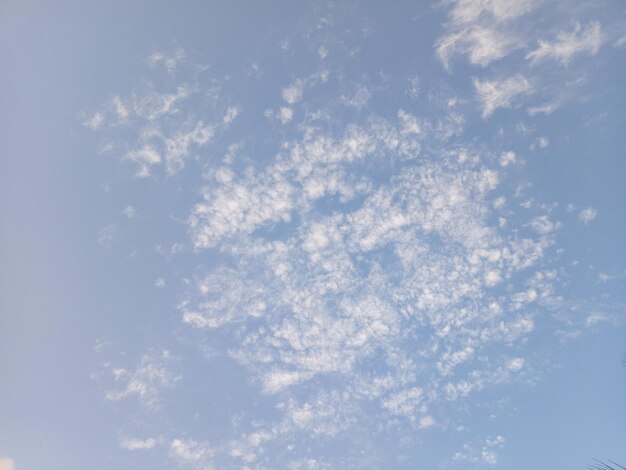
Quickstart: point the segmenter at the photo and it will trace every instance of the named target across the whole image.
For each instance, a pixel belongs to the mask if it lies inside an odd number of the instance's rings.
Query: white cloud
[[[166,285],[166,281],[161,277],[160,277],[155,280],[155,286],[158,288],[164,288]]]
[[[435,425],[436,423],[435,419],[431,416],[427,415],[420,418],[419,423],[419,427],[420,429],[424,429],[429,428]]]
[[[608,274],[604,273],[599,273],[598,276],[598,283],[605,283],[612,280],[616,278],[616,276],[612,276]]]
[[[171,137],[163,137],[163,141],[165,146],[165,165],[167,173],[171,175],[181,170],[184,166],[184,159],[189,156],[191,146],[201,147],[208,143],[213,137],[215,133],[213,126],[209,124],[205,125],[202,121],[198,121],[195,125],[191,125],[178,131]]]
[[[126,122],[129,118],[130,112],[127,107],[127,106],[122,100],[119,96],[115,96],[111,101],[110,108],[116,116],[118,124]]]
[[[159,123],[150,123],[140,128],[138,141],[135,145],[136,148],[126,153],[125,158],[134,162],[138,167],[136,175],[140,177],[146,177],[151,175],[154,168],[164,163],[167,175],[173,175],[182,169],[192,149],[204,146],[215,136],[215,126],[211,124],[206,124],[202,121],[187,120],[177,126],[176,131],[166,132],[160,128]],[[226,117],[234,119],[236,113],[227,111]]]
[[[542,105],[530,107],[527,110],[528,115],[533,117],[539,114],[543,114],[548,115],[553,113],[559,106],[559,102],[549,102]]]
[[[508,78],[500,80],[489,80],[481,81],[477,79],[473,81],[478,100],[482,107],[482,118],[488,118],[497,108],[511,108],[515,99],[522,95],[530,93],[533,89],[531,83],[522,75],[519,74]]]
[[[549,139],[547,137],[543,136],[537,139],[537,144],[539,148],[544,149],[548,147],[550,143]]]
[[[264,378],[264,390],[270,393],[275,393],[293,385],[302,382],[312,375],[310,374],[304,374],[300,372],[296,372],[279,370],[275,370],[267,374]]]
[[[498,463],[498,456],[496,452],[492,450],[484,449],[482,451],[482,461],[487,464],[494,465]]]
[[[132,102],[133,111],[139,116],[149,121],[153,121],[165,115],[171,114],[176,111],[175,105],[177,102],[186,98],[191,94],[191,89],[185,85],[179,85],[174,93],[160,93],[152,91],[140,97],[135,97]]]
[[[357,85],[355,92],[350,96],[342,95],[341,100],[345,105],[356,108],[363,108],[368,102],[371,97],[372,91],[366,86],[362,84]]]
[[[492,21],[503,21],[519,17],[530,11],[535,6],[533,1],[520,2],[513,0],[487,0],[479,2],[472,0],[458,0],[454,2],[454,7],[450,13],[451,20],[456,24],[464,24],[474,22],[484,17]]]
[[[259,226],[267,222],[288,221],[295,203],[294,186],[280,173],[271,171],[261,175],[248,177],[243,180],[205,189],[203,195],[206,202],[197,204],[190,219],[190,226],[194,233],[195,244],[199,247],[208,247],[213,245],[220,239],[239,232],[250,233]]]
[[[291,108],[287,107],[281,107],[279,111],[279,119],[282,124],[286,124],[290,122],[293,118],[293,111]]]
[[[488,223],[486,218],[497,198],[490,195],[498,186],[499,175],[469,151],[451,153],[435,161],[426,160],[413,164],[376,189],[368,185],[357,205],[348,212],[323,215],[313,211],[317,200],[340,189],[338,176],[367,157],[372,165],[377,155],[400,159],[409,143],[421,140],[431,124],[400,110],[397,124],[380,123],[366,129],[352,127],[337,138],[311,128],[304,131],[302,139],[285,145],[280,155],[265,168],[240,174],[220,166],[189,222],[198,249],[215,248],[233,256],[235,268],[220,267],[190,283],[192,287],[181,307],[184,322],[197,328],[228,328],[237,324],[242,336],[240,347],[231,349],[230,356],[253,371],[262,390],[278,397],[304,390],[319,377],[331,375],[359,393],[362,400],[376,401],[389,419],[404,419],[425,427],[437,419],[424,408],[435,394],[452,400],[481,390],[489,385],[509,381],[523,367],[522,359],[503,359],[492,369],[478,368],[468,380],[458,379],[459,370],[477,366],[477,357],[484,346],[493,342],[513,343],[534,330],[533,319],[523,310],[542,295],[538,286],[513,295],[508,305],[499,306],[487,289],[504,282],[515,272],[530,268],[542,258],[548,240],[509,239]],[[290,426],[331,433],[336,423],[330,408],[316,408],[312,397],[288,411]],[[393,344],[404,334],[416,334],[424,328],[434,331],[427,343],[413,353],[394,350]],[[385,375],[371,382],[359,367],[374,354],[382,354],[390,364]],[[283,221],[295,228],[289,236],[271,241],[256,229],[272,230],[273,224]],[[426,386],[417,382],[417,362],[438,376],[455,380]],[[401,324],[408,318],[412,326],[402,334]],[[268,200],[264,194],[282,188]],[[348,188],[340,190],[352,201]],[[274,198],[284,201],[283,205],[271,202]],[[261,328],[251,327],[256,322],[265,325]]]
[[[154,448],[156,444],[156,440],[153,438],[149,438],[144,440],[133,438],[123,438],[120,442],[120,447],[129,450],[146,450]]]
[[[537,290],[531,288],[526,291],[519,292],[511,296],[512,301],[518,305],[518,309],[522,304],[530,303],[536,301],[538,297]]]
[[[204,470],[209,470],[213,468],[210,461],[214,454],[214,450],[205,443],[199,442],[192,439],[172,439],[170,446],[170,455],[176,460],[182,464],[191,464],[196,468],[200,468]]]
[[[551,59],[561,62],[561,64],[566,65],[572,60],[574,56],[585,53],[592,55],[597,54],[602,44],[604,39],[599,22],[589,22],[584,28],[578,23],[572,32],[558,32],[555,41],[539,40],[537,48],[526,55],[526,59],[530,60],[532,64]]]
[[[340,432],[346,430],[354,420],[347,412],[347,408],[351,407],[350,403],[343,394],[336,391],[327,392],[322,390],[316,393],[303,403],[300,403],[293,399],[288,400],[287,407],[284,420],[281,427],[285,430],[294,429],[305,430],[313,435],[335,436]]]
[[[592,313],[586,318],[585,323],[588,327],[591,326],[595,326],[601,323],[607,322],[611,320],[612,319],[608,316],[604,314],[597,312],[593,312],[595,313]]]
[[[155,67],[159,64],[163,64],[167,71],[171,73],[175,71],[178,63],[179,62],[185,59],[185,54],[183,50],[179,49],[172,55],[161,51],[155,52],[148,57],[145,62],[151,67]]]
[[[459,0],[452,2],[453,6],[449,13],[449,22],[446,26],[446,34],[435,42],[437,55],[447,69],[451,59],[454,55],[463,54],[468,56],[470,63],[484,67],[495,61],[503,58],[513,51],[523,46],[524,42],[513,26],[515,20],[533,9],[536,2],[532,1],[521,2],[512,0],[490,0],[478,2],[470,0]]]
[[[502,280],[501,273],[496,270],[492,270],[487,273],[485,278],[486,284],[488,287],[492,287],[498,285]]]
[[[136,215],[136,211],[132,206],[128,205],[123,211],[123,214],[129,219],[131,219],[135,217]]]
[[[500,155],[499,162],[502,167],[506,167],[516,162],[516,154],[512,151],[507,151],[505,152],[504,152]]]
[[[520,370],[524,367],[525,361],[523,358],[512,358],[514,359],[510,359],[507,363],[507,368],[511,371],[516,372]]]
[[[228,126],[236,119],[240,112],[239,108],[235,106],[229,106],[227,109],[225,114],[222,120],[225,125]]]
[[[579,213],[578,219],[586,225],[597,217],[597,210],[590,207],[588,208],[582,209]]]
[[[0,457],[0,470],[15,470],[16,467],[13,459],[6,457]]]
[[[417,119],[412,115],[408,113],[401,109],[398,112],[398,117],[402,125],[402,132],[406,134],[419,134],[421,131],[421,127],[419,124]]]
[[[505,439],[501,436],[497,436],[494,438],[488,437],[481,446],[475,446],[470,444],[465,444],[462,451],[456,452],[453,456],[452,461],[464,461],[476,464],[496,465],[498,462],[498,449],[504,448]]]
[[[409,97],[414,98],[418,97],[420,93],[420,80],[419,76],[416,76],[409,79],[409,86],[407,90],[407,93]]]
[[[105,246],[109,245],[113,242],[117,235],[118,229],[116,224],[110,224],[106,226],[99,229],[97,235],[97,240],[98,244]]]
[[[626,45],[626,35],[622,36],[613,43],[613,47],[620,48],[625,47]]]
[[[499,435],[494,438],[488,437],[485,442],[488,447],[492,447],[501,446],[506,442],[506,440],[503,436]]]
[[[548,234],[554,231],[560,227],[560,225],[557,221],[556,223],[550,220],[547,215],[541,215],[543,216],[538,216],[532,219],[530,223],[531,228],[536,232],[543,235]]]
[[[389,410],[393,415],[412,415],[421,403],[423,395],[423,389],[416,387],[414,387],[409,389],[398,392],[383,401],[383,407]]]
[[[324,45],[323,45],[318,48],[318,54],[320,58],[321,59],[323,60],[328,56],[329,52],[328,48]]]
[[[125,158],[134,162],[139,166],[136,174],[137,177],[145,177],[150,176],[152,167],[161,163],[161,155],[153,146],[147,145],[139,149],[131,151],[126,154]]]
[[[304,84],[301,80],[296,80],[293,84],[287,87],[282,90],[282,96],[285,102],[291,105],[296,103],[301,100],[303,92],[303,88]]]
[[[99,112],[95,112],[90,118],[86,118],[83,122],[84,125],[89,128],[93,130],[95,130],[101,127],[104,122],[104,116]]]
[[[365,107],[372,92],[358,85],[354,98],[341,97],[324,109],[294,113],[292,107],[317,79],[305,79],[281,91],[283,103],[274,104],[267,117],[293,123],[287,140],[278,142],[274,152],[257,153],[254,136],[242,143],[220,146],[216,156],[202,161],[202,190],[187,219],[190,240],[212,260],[184,280],[187,289],[178,306],[183,322],[200,337],[229,339],[223,358],[236,362],[253,376],[248,385],[276,404],[275,421],[255,422],[253,432],[242,431],[241,437],[227,437],[214,447],[189,438],[170,439],[169,452],[179,463],[198,468],[210,467],[215,454],[250,465],[272,440],[336,435],[362,423],[363,413],[387,429],[399,426],[424,429],[448,422],[447,403],[524,376],[528,369],[523,358],[509,356],[533,331],[535,310],[553,300],[552,280],[543,268],[558,224],[538,212],[541,203],[511,189],[514,173],[503,170],[518,160],[513,151],[496,154],[477,145],[462,146],[460,137],[464,124],[460,102],[445,95],[440,115],[430,120],[420,110],[393,110],[390,121],[364,112],[359,124],[340,125],[331,115],[339,103]],[[164,162],[168,174],[180,170],[192,151],[217,137],[235,118],[239,108],[230,108],[211,125],[177,109],[182,101],[163,99],[137,117],[136,97],[126,104],[130,119],[144,120],[133,152],[152,151],[132,157],[144,177]],[[116,383],[106,395],[109,400],[135,399],[154,409],[166,389],[179,382],[168,356],[145,354],[135,367],[110,369]],[[498,109],[516,106],[518,97],[532,91],[531,82],[522,75],[473,81],[485,118]],[[450,20],[465,28],[469,22],[479,22],[488,39],[491,32],[481,22],[494,19],[500,27],[528,10],[518,2],[459,2]],[[495,465],[502,437],[480,441],[468,455],[472,461]],[[466,50],[472,62],[486,65],[505,52],[493,52],[485,41]],[[165,441],[160,439],[125,440],[124,448],[151,448]],[[181,249],[181,243],[157,250],[165,255]],[[233,430],[247,417],[233,416]],[[407,93],[417,97],[417,78]],[[166,282],[158,277],[154,285],[161,288]],[[221,346],[218,340],[202,351]],[[518,202],[528,200],[523,210]]]
[[[470,63],[484,67],[497,60],[501,59],[520,46],[520,41],[506,32],[491,28],[475,25],[445,36],[438,41],[436,45],[438,57],[448,69],[450,60],[455,54],[463,53],[468,56]]]
[[[171,372],[168,365],[171,360],[169,353],[165,351],[159,355],[144,354],[141,358],[136,368],[132,371],[123,368],[111,369],[115,382],[124,382],[124,386],[120,389],[108,391],[105,396],[107,400],[117,401],[132,397],[136,397],[143,406],[150,408],[155,407],[159,402],[161,389],[173,387],[180,378]]]

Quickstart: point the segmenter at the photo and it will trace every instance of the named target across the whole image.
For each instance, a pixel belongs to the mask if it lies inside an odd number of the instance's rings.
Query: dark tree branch
[[[626,470],[626,467],[624,467],[614,462],[609,460],[610,465],[606,463],[600,461],[596,459],[596,463],[589,466],[588,468],[591,470]]]

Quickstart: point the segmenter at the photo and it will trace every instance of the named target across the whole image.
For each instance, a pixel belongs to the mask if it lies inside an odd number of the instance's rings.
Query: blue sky
[[[585,468],[595,458],[626,462],[625,341],[626,132],[626,10],[621,2],[452,0],[437,2],[185,2],[5,2],[0,17],[0,223],[0,470],[57,469],[466,469]]]

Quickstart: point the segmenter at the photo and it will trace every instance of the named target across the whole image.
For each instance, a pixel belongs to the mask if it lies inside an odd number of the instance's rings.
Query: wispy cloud
[[[227,109],[225,114],[222,120],[225,125],[228,126],[233,123],[239,114],[240,113],[240,109],[238,107],[234,106],[229,106]]]
[[[182,49],[178,49],[173,55],[163,51],[155,52],[149,56],[146,60],[146,64],[150,66],[150,67],[154,67],[161,64],[165,67],[167,71],[171,73],[175,71],[179,62],[185,59],[185,54]]]
[[[121,382],[123,387],[111,390],[106,393],[106,400],[119,401],[124,399],[133,397],[137,398],[142,405],[148,408],[153,408],[158,405],[160,398],[160,390],[172,387],[180,379],[168,368],[168,364],[171,360],[168,352],[166,351],[158,355],[148,354],[142,356],[137,366],[134,370],[128,370],[124,368],[114,368],[110,370],[116,383]]]
[[[436,53],[446,68],[449,68],[451,59],[458,54],[467,55],[470,63],[484,67],[504,57],[513,51],[523,46],[524,42],[511,26],[513,21],[532,10],[535,2],[518,2],[510,0],[494,0],[479,2],[464,0],[450,2],[453,6],[449,13],[449,22],[446,26],[447,33],[436,42]]]
[[[598,53],[603,42],[604,38],[599,21],[589,23],[583,27],[578,23],[571,32],[562,31],[558,33],[553,41],[545,40],[539,40],[537,48],[526,55],[526,59],[530,60],[533,65],[545,60],[555,60],[566,66],[576,55],[585,54],[594,55]]]
[[[124,438],[120,440],[120,447],[127,450],[146,450],[153,449],[157,443],[156,439],[152,438],[144,439],[128,438]]]
[[[500,80],[484,80],[474,79],[474,86],[478,100],[482,107],[482,117],[487,118],[493,114],[493,112],[499,108],[511,108],[517,98],[533,91],[533,87],[529,80],[521,74],[519,74]]]
[[[488,437],[482,445],[478,448],[470,444],[465,444],[462,451],[456,452],[453,456],[453,461],[458,462],[467,462],[476,464],[480,463],[490,465],[494,465],[498,464],[498,450],[503,448],[506,441],[503,436],[499,435],[495,437]]]

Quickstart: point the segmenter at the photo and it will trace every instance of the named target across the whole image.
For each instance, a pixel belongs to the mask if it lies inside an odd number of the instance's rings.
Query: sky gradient
[[[626,209],[626,9],[620,1],[453,0],[437,2],[184,2],[4,2],[0,14],[0,470],[157,469],[583,469],[596,458],[626,463]]]

